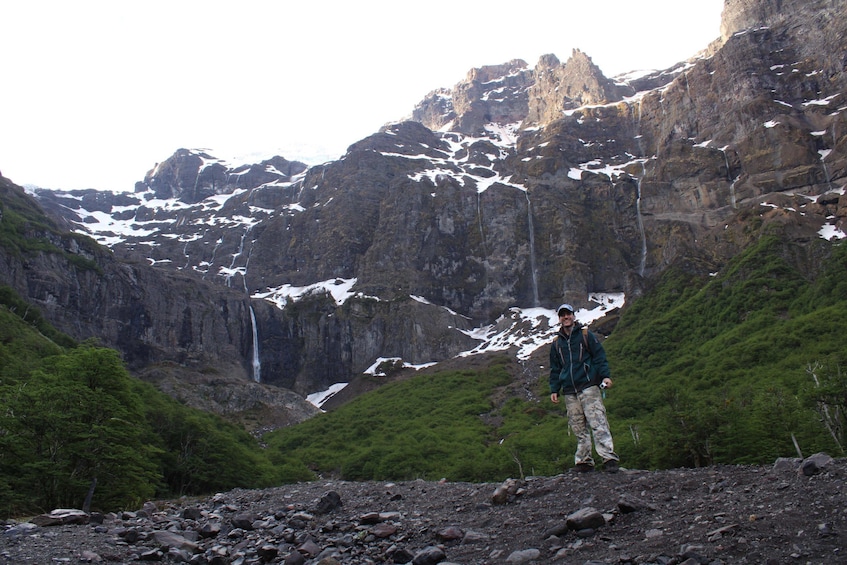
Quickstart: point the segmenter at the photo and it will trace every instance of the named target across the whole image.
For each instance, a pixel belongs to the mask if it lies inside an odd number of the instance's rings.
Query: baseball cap
[[[565,304],[560,305],[557,310],[557,314],[561,313],[562,310],[567,310],[571,312],[571,313],[575,312],[574,307],[569,304],[565,303]]]

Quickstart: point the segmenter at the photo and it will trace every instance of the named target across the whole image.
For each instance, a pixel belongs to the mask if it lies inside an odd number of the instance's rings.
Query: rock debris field
[[[806,459],[779,459],[771,466],[721,466],[693,469],[576,473],[484,484],[422,481],[392,482],[349,482],[325,479],[261,490],[235,490],[208,497],[150,502],[137,511],[103,514],[61,509],[23,521],[4,521],[0,535],[0,564],[127,563],[147,562],[234,565],[272,563],[311,565],[410,563],[414,565],[524,563],[610,564],[823,564],[847,562],[845,530],[847,523],[847,459],[818,454]]]

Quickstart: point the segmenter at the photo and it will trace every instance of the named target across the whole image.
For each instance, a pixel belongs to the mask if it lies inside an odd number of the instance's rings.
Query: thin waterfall
[[[735,187],[737,179],[731,181],[730,186],[730,199],[732,209],[737,209],[737,204]]]
[[[641,206],[642,198],[642,182],[646,174],[646,169],[644,161],[641,162],[642,174],[637,180],[637,198],[636,203],[637,223],[641,238],[641,256],[638,273],[643,277],[646,268],[647,252],[647,246],[646,235],[643,222]]]
[[[251,303],[249,308],[252,326],[252,338],[253,342],[252,353],[252,360],[253,380],[258,383],[261,382],[261,366],[259,354],[259,348],[257,324],[254,310]]]
[[[530,263],[532,283],[533,293],[533,307],[538,307],[540,303],[538,287],[537,272],[535,252],[535,245],[534,228],[531,203],[529,195],[529,191],[525,191],[527,202],[528,225],[530,248]]]
[[[728,146],[726,146],[719,149],[724,157],[725,164],[727,171],[727,179],[730,183],[730,199],[732,209],[737,209],[736,195],[735,191],[735,187],[738,177],[734,178],[732,177],[731,172],[728,156],[726,150]]]
[[[258,334],[258,328],[254,310],[251,303],[249,309],[251,321],[252,333],[252,362],[253,380],[256,382],[261,382],[261,369]],[[233,254],[229,269],[225,279],[227,287],[231,287],[231,281],[232,277],[236,272],[236,263],[239,257],[243,256],[246,238],[252,230],[252,226],[248,226],[242,235],[237,252]],[[250,294],[246,279],[250,259],[249,254],[241,271],[243,288],[249,302]]]
[[[258,383],[261,382],[261,366],[259,350],[258,328],[254,310],[251,302],[249,308],[251,317],[252,333],[252,360],[253,380]],[[246,277],[250,259],[248,254],[242,275],[242,281],[245,293],[247,294],[248,302],[250,299],[250,293],[247,284]],[[244,242],[252,227],[246,229],[241,241],[241,245],[239,255],[243,252]]]
[[[826,181],[828,190],[832,190],[833,188],[830,172],[829,171],[825,159],[830,154],[832,150],[828,149],[818,151],[820,158]]]
[[[227,286],[231,288],[231,279],[235,272],[235,267],[237,259],[243,254],[244,248],[244,243],[247,236],[250,232],[253,226],[249,226],[242,235],[237,252],[232,255],[232,259],[229,268],[228,273],[225,278]],[[245,269],[242,276],[244,280],[243,281],[245,287],[245,291],[247,291],[246,284],[246,263],[245,265]]]
[[[215,263],[216,257],[217,252],[219,247],[223,244],[223,237],[221,236],[215,243],[214,247],[211,254],[211,257],[209,261],[209,268],[203,274],[203,279],[206,279],[206,275],[211,271]],[[204,234],[204,239],[206,234],[209,232],[208,228]]]
[[[636,218],[641,240],[641,255],[638,272],[643,278],[646,267],[647,251],[646,233],[644,227],[641,208],[642,196],[642,182],[646,174],[646,158],[643,143],[643,137],[641,131],[643,97],[638,100],[637,113],[636,134],[635,138],[637,141],[642,170],[640,175],[637,180]]]

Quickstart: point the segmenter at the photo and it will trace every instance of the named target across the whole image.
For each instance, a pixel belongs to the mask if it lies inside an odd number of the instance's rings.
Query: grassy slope
[[[721,463],[768,463],[780,456],[795,456],[794,437],[806,455],[821,450],[841,454],[822,422],[813,402],[814,382],[808,369],[817,364],[816,374],[832,381],[847,349],[843,323],[847,313],[847,246],[835,246],[826,272],[811,282],[786,259],[791,250],[776,238],[765,238],[734,261],[720,276],[700,278],[672,270],[627,310],[606,347],[617,382],[606,400],[617,448],[627,466],[649,468],[663,468]],[[538,376],[538,402],[515,398],[494,406],[494,391],[508,383],[507,359],[484,370],[413,377],[360,397],[337,410],[266,437],[275,462],[350,479],[411,479],[496,480],[522,474],[554,474],[571,465],[575,441],[568,432],[560,410],[546,402],[544,373]]]

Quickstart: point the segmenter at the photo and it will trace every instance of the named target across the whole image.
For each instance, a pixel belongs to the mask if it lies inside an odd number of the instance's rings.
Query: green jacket
[[[587,329],[584,335],[582,326],[576,322],[569,337],[560,329],[550,349],[550,372],[549,383],[551,393],[574,394],[594,385],[599,385],[604,378],[610,377],[610,372],[604,348],[595,335]]]

